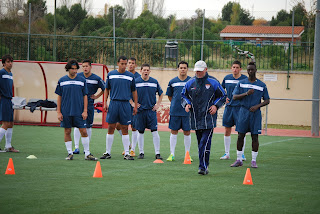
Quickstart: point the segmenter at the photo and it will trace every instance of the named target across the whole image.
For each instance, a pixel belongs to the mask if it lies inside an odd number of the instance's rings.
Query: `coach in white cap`
[[[224,103],[226,99],[226,94],[224,90],[220,84],[218,80],[213,77],[209,76],[207,72],[207,66],[204,61],[200,60],[195,63],[194,71],[196,72],[194,77],[188,81],[183,89],[181,94],[183,98],[182,104],[184,107],[186,112],[191,112],[190,116],[191,120],[191,129],[195,130],[197,138],[198,143],[199,161],[199,167],[198,174],[207,175],[209,172],[208,168],[210,155],[211,143],[212,136],[214,128],[216,127],[217,111]]]

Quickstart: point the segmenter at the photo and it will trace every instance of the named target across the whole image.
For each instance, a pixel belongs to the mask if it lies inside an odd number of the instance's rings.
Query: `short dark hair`
[[[5,63],[8,58],[10,62],[13,62],[13,57],[10,55],[4,55],[2,58],[2,64],[6,64]]]
[[[240,66],[241,69],[241,62],[237,60],[235,60],[232,64],[232,65],[237,64]]]
[[[128,60],[126,56],[120,56],[117,61],[118,62],[120,62],[120,60]]]
[[[257,70],[255,62],[250,62],[249,61],[248,66],[250,65],[254,65]]]
[[[88,63],[91,67],[91,60],[89,59],[85,59],[81,62],[84,63]]]
[[[76,65],[78,70],[80,68],[78,62],[76,60],[72,59],[73,60],[69,60],[65,67],[66,71],[70,71],[68,70],[72,68],[72,65]]]
[[[142,71],[143,67],[149,67],[150,70],[150,65],[148,63],[144,63],[143,65],[142,63],[141,69]]]
[[[185,61],[181,61],[179,62],[177,67],[179,68],[180,64],[186,64],[188,68],[188,63]]]
[[[136,58],[132,57],[130,57],[129,60],[134,61],[136,62]]]

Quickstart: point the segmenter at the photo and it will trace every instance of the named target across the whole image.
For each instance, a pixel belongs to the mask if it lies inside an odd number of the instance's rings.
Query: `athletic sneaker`
[[[171,154],[170,155],[167,159],[167,161],[175,161],[175,156]]]
[[[5,148],[6,153],[7,152],[12,152],[17,153],[20,151],[18,150],[17,150],[13,147],[9,147],[11,148]]]
[[[76,148],[73,152],[73,154],[79,154],[80,152],[79,148]]]
[[[257,163],[256,165],[256,161],[251,161],[251,167],[254,168],[258,168]]]
[[[130,156],[135,157],[136,156],[134,151],[131,150],[130,152]]]
[[[144,159],[144,154],[142,153],[140,153],[138,157],[138,159]]]
[[[238,167],[243,165],[243,164],[241,160],[237,160],[232,164],[231,163],[230,167]]]
[[[0,147],[0,153],[2,153],[6,152],[6,150],[2,150]]]
[[[91,153],[89,155],[85,157],[85,160],[90,160],[97,161],[98,159],[99,158],[95,158]]]
[[[163,160],[161,159],[163,159],[160,154],[156,154],[155,157],[157,159]]]
[[[199,169],[198,172],[198,174],[205,175],[207,175],[209,172],[208,168],[207,170]]]
[[[230,156],[225,153],[221,158],[220,156],[220,160],[226,160],[230,159]]]
[[[73,154],[68,154],[68,156],[64,159],[69,160],[73,160]]]
[[[124,159],[127,160],[134,160],[134,158],[128,154],[124,156]]]
[[[242,154],[242,161],[246,161],[246,159],[244,154]]]
[[[111,157],[112,156],[108,153],[104,153],[103,156],[100,157],[100,159],[110,159]]]

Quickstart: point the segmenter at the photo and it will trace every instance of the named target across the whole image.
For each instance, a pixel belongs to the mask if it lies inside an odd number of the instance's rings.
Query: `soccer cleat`
[[[97,161],[98,159],[99,158],[95,158],[91,153],[89,155],[85,157],[85,160],[90,160]]]
[[[140,153],[138,157],[138,159],[144,159],[144,154],[142,153]]]
[[[229,155],[225,153],[221,158],[220,156],[220,160],[226,160],[230,159],[230,156]]]
[[[134,158],[128,154],[124,156],[124,159],[127,160],[134,160]]]
[[[237,160],[232,164],[231,163],[230,167],[238,167],[243,165],[243,164],[241,160]]]
[[[198,172],[199,173],[197,174],[206,175],[210,172],[209,171],[208,169],[204,170],[205,169],[199,169]]]
[[[68,156],[64,159],[69,160],[73,160],[73,154],[68,154]]]
[[[130,156],[135,157],[136,156],[134,151],[131,150],[130,152]]]
[[[6,150],[2,150],[0,147],[0,153],[2,153],[6,152]]]
[[[170,155],[167,159],[167,161],[175,161],[175,156],[171,154]]]
[[[76,148],[73,152],[73,154],[79,154],[80,152],[79,148]]]
[[[256,161],[251,161],[251,167],[254,168],[258,168],[257,163],[256,165]]]
[[[6,153],[7,152],[12,152],[17,153],[20,151],[18,150],[17,150],[13,147],[9,147],[11,148],[5,148]]]
[[[155,157],[157,159],[163,160],[161,159],[163,159],[160,154],[156,154]]]
[[[246,159],[244,154],[242,154],[242,161],[246,161]]]
[[[103,156],[100,157],[100,159],[110,159],[111,157],[112,156],[108,153],[104,153]]]

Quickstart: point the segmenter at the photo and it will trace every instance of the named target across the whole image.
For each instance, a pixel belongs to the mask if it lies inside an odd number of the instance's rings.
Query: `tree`
[[[69,26],[71,31],[72,30],[76,27],[78,26],[79,27],[81,23],[87,16],[87,11],[84,9],[82,7],[80,3],[79,3],[71,6],[70,11],[70,17],[68,17],[69,21]]]
[[[46,15],[47,11],[46,1],[42,0],[28,0],[26,5],[25,3],[24,6],[26,12],[27,10],[27,15],[29,12],[29,3],[31,3],[31,10],[32,16],[31,14],[32,21],[34,21],[40,18],[42,18]]]
[[[143,0],[142,4],[143,10],[147,9],[153,14],[160,17],[163,17],[164,13],[164,0]]]
[[[268,21],[263,18],[257,18],[259,19],[255,19],[253,22],[253,25],[256,26],[267,26],[268,25]]]
[[[130,19],[133,19],[135,14],[136,6],[136,0],[123,0],[123,3],[126,14],[126,17]]]
[[[114,6],[109,8],[109,11],[107,15],[107,18],[109,25],[113,26],[113,9],[114,7],[115,15],[115,25],[116,27],[120,27],[121,23],[122,24],[126,17],[125,10],[122,6],[118,5],[116,5]]]
[[[239,16],[239,24],[242,25],[252,25],[252,23],[254,20],[255,19],[251,16],[250,15],[249,11],[242,8],[240,4],[235,2],[228,2],[222,9],[222,21],[226,21],[230,22],[232,21],[231,18],[233,15],[233,22],[238,24],[237,19]],[[233,10],[234,5],[238,5],[239,7],[238,9],[237,6]],[[233,13],[235,12],[236,14]]]
[[[231,20],[230,23],[232,25],[239,25],[240,23],[240,4],[238,3],[234,3],[232,7],[232,13],[230,19]]]
[[[17,17],[17,11],[23,8],[23,6],[24,0],[2,0],[1,3],[1,8],[0,13],[1,11],[1,16],[0,18],[4,17],[7,18],[12,18]]]

